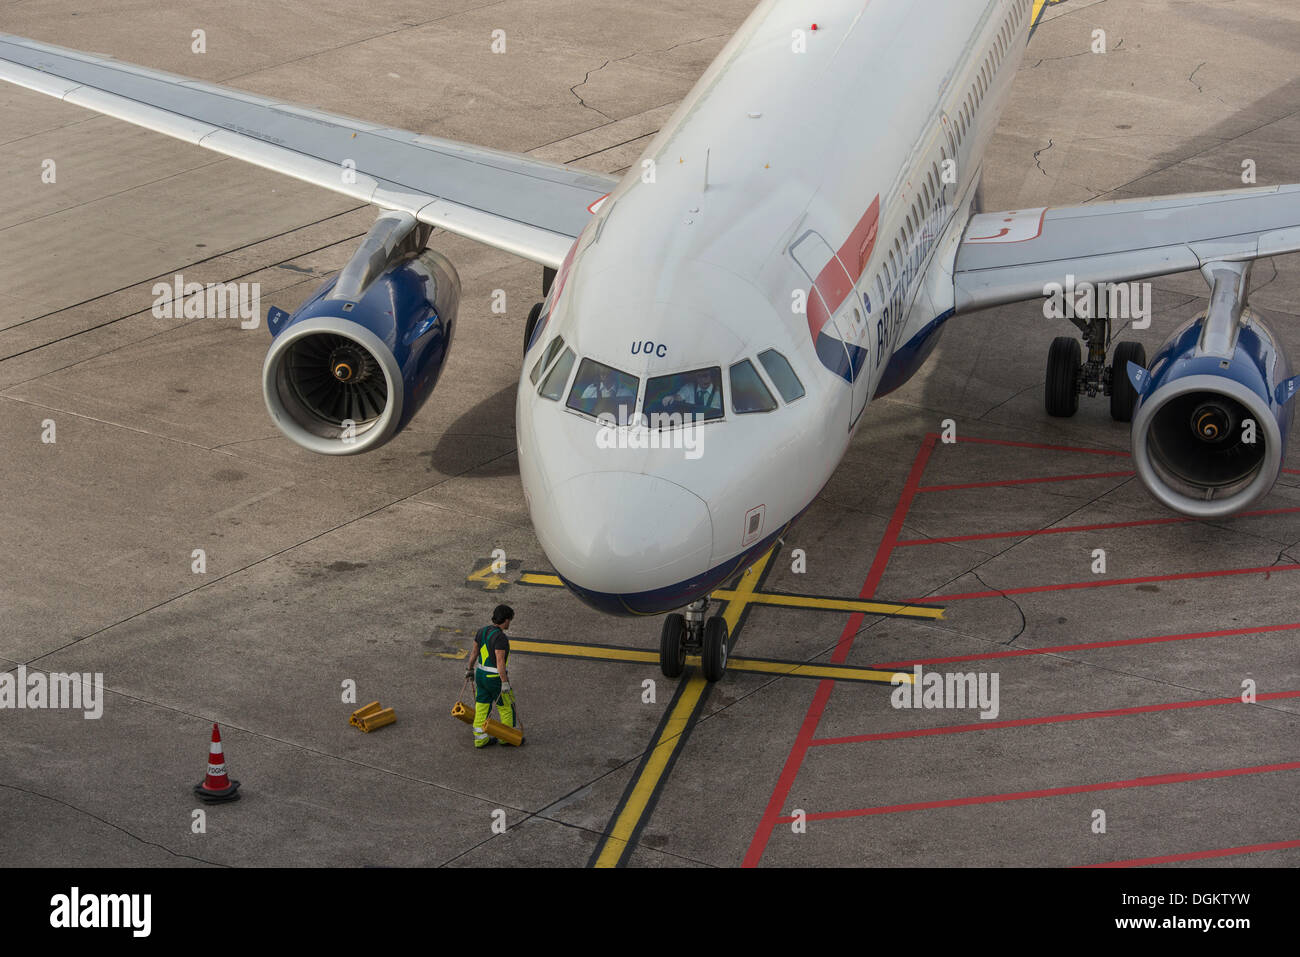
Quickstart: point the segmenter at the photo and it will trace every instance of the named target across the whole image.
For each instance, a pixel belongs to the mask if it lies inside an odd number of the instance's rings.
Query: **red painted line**
[[[742,862],[742,867],[751,868],[759,864],[806,755],[829,698],[834,682],[828,678],[820,682],[799,731]],[[937,433],[928,433],[922,442],[858,598],[866,600],[873,597],[883,575],[927,464],[938,439]],[[851,615],[843,630],[832,659],[836,663],[843,663],[852,647],[853,640],[865,617],[862,612]]]
[[[930,432],[924,438],[878,549],[859,597],[864,600],[874,597],[904,525],[904,521],[920,486],[920,481],[936,444],[938,436]],[[841,664],[846,661],[853,639],[866,615],[862,613],[854,613],[842,633],[832,658],[832,663]]]
[[[983,444],[1051,451],[1062,451],[1122,457],[1131,457],[1131,453],[1117,450],[1077,447],[1013,441],[957,436],[957,441],[978,444]]]
[[[854,743],[934,736],[1003,728],[1033,726],[1158,712],[1230,704],[1244,704],[1239,696],[1223,698],[1200,699],[1143,706],[1000,721],[984,721],[967,724],[811,740],[810,746]],[[1256,701],[1286,699],[1300,697],[1300,690],[1257,695]]]
[[[1101,641],[973,654],[883,663],[867,666],[873,669],[910,668],[917,664],[937,664],[1016,657],[1095,649],[1220,637],[1228,637],[1296,630],[1300,629],[1300,622],[1277,625],[1127,639]]]
[[[1175,773],[1084,785],[1079,785],[933,801],[808,814],[806,821],[841,819],[923,810],[968,806],[1078,794],[1191,782],[1300,769],[1300,761],[1276,764],[1188,773]],[[796,818],[784,816],[775,823],[792,823]]]
[[[1293,840],[1177,854],[1153,857],[1132,859],[1085,865],[1079,865],[1080,869],[1131,867],[1234,856],[1272,850],[1276,850],[1300,847],[1300,840]]]
[[[819,682],[816,692],[785,763],[743,860],[742,867],[752,868],[758,865],[805,757],[829,698],[834,682],[828,679]]]
[[[1070,533],[1186,523],[1199,520],[1189,517],[1173,517],[1138,521],[1071,526],[954,536],[903,540],[895,543],[896,547],[903,547],[944,543],[1025,537],[1052,534]],[[1236,514],[1233,518],[1255,517],[1300,512],[1300,507],[1252,511]]]
[[[1300,570],[1300,564],[1283,565],[1186,573],[1170,575],[1071,583],[934,596],[906,599],[907,602],[936,604],[968,599],[998,597],[1011,595],[1062,591],[1158,582],[1205,579],[1250,574]]]
[[[934,492],[997,487],[1044,483],[1075,481],[1110,478],[1131,477],[1137,473],[1130,471],[1114,472],[1041,477],[970,483],[918,487],[917,492]]]

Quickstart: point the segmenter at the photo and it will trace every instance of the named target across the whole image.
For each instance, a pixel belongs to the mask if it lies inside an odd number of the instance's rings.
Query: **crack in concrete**
[[[615,120],[607,114],[597,108],[586,103],[582,96],[577,93],[577,88],[585,85],[593,74],[601,71],[613,61],[606,59],[604,63],[598,68],[588,71],[581,82],[570,87],[570,91],[575,97],[580,105],[599,114],[607,120],[612,122]]]
[[[620,62],[638,56],[669,52],[683,46],[731,35],[727,32],[714,35],[707,36],[679,42],[666,48],[654,50],[638,50],[624,56],[605,60],[600,67],[588,71],[582,81],[571,87],[570,91],[582,106],[598,113],[611,122],[615,122],[614,118],[586,102],[582,96],[577,93],[578,87],[585,86],[593,74],[600,72],[612,63]]]
[[[1033,153],[1033,158],[1038,169],[1042,172],[1044,176],[1048,175],[1046,171],[1041,164],[1039,158],[1041,154],[1053,148],[1055,141],[1049,138],[1049,144],[1045,147]]]
[[[217,867],[230,867],[228,865],[174,851],[162,844],[147,840],[119,825],[105,819],[85,809],[81,808],[48,794],[16,785],[0,782],[0,788],[5,788],[38,797],[52,802],[93,819],[126,835],[141,844],[158,848],[175,857],[187,859]]]
[[[1008,595],[1003,590],[989,584],[975,570],[970,573],[988,590],[996,591],[1000,597],[1009,602],[1016,608],[1021,620],[1020,628],[1011,638],[1000,644],[1011,645],[1025,632],[1027,625],[1027,620],[1023,609],[1015,599]]]

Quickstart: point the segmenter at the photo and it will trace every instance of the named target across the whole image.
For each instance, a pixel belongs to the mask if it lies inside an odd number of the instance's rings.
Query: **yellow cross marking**
[[[795,595],[775,592],[760,592],[755,590],[757,576],[749,577],[770,558],[770,553],[748,570],[738,590],[718,589],[711,594],[712,598],[733,603],[736,607],[735,615],[737,620],[741,611],[749,604],[758,604],[797,608],[893,616],[931,620],[940,620],[945,616],[942,608],[843,598]],[[563,588],[563,582],[557,575],[537,572],[522,572],[519,584]],[[728,620],[729,629],[734,625]]]
[[[840,665],[819,665],[770,659],[728,658],[728,671],[741,671],[799,677],[882,683],[890,683],[895,672]],[[593,660],[612,661],[657,665],[660,659],[657,651],[521,639],[511,639],[511,652],[532,653],[585,658]],[[701,659],[696,655],[690,655],[685,659],[688,665],[698,667]],[[914,683],[910,672],[900,672],[905,680],[899,683]],[[464,658],[464,652],[455,656],[444,656]]]
[[[627,851],[631,841],[678,750],[709,684],[702,675],[699,656],[688,656],[687,664],[694,666],[682,685],[623,803],[604,838],[593,866],[601,868],[616,867]],[[745,609],[753,605],[761,605],[937,620],[943,618],[943,608],[856,599],[797,595],[757,590],[773,556],[771,549],[742,574],[735,588],[716,589],[710,597],[725,603],[721,613],[730,635],[736,635]],[[757,658],[729,658],[728,670],[782,676],[892,684],[896,672],[831,664],[813,664]],[[512,651],[651,665],[659,664],[659,651],[516,638],[511,641]],[[557,574],[522,570],[517,581],[520,585],[561,588],[565,585]],[[469,580],[494,582],[485,587],[497,588],[506,580],[503,575],[489,579],[490,566],[473,573]],[[897,682],[913,684],[913,675],[904,671]]]
[[[610,829],[594,867],[607,868],[616,866],[644,813],[649,800],[677,749],[681,738],[708,684],[700,670],[694,669],[682,689],[627,800]],[[750,600],[759,578],[773,555],[771,549],[745,572],[738,587],[730,597],[723,613],[730,634],[738,625],[741,613]]]
[[[943,608],[925,607],[852,599],[845,599],[758,592],[748,598],[745,603],[750,603],[823,610],[857,612],[934,620],[943,619]],[[714,597],[722,599],[729,598],[734,594],[725,590],[713,592]]]

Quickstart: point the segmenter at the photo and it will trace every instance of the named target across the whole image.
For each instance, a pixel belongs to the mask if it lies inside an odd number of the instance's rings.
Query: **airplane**
[[[1051,416],[1072,416],[1082,395],[1109,398],[1111,416],[1131,425],[1136,473],[1156,500],[1185,515],[1207,518],[1236,513],[1266,495],[1280,474],[1296,386],[1282,345],[1247,304],[1250,267],[1255,259],[1300,251],[1300,185],[1001,212],[981,208],[982,161],[1027,45],[1035,0],[822,0],[813,23],[802,0],[762,0],[626,174],[618,178],[369,123],[21,38],[0,34],[0,78],[371,203],[382,210],[352,259],[292,313],[272,308],[262,388],[270,416],[292,441],[322,454],[353,454],[376,448],[401,430],[431,395],[452,341],[461,286],[453,264],[426,244],[442,228],[542,265],[542,296],[528,315],[516,406],[520,476],[538,541],[562,580],[585,603],[613,615],[665,615],[660,642],[660,670],[676,678],[692,650],[710,682],[725,672],[729,636],[723,617],[709,614],[710,593],[761,557],[811,504],[837,467],[872,402],[905,383],[930,355],[947,320],[994,306],[1044,298],[1053,283],[1121,284],[1199,268],[1212,289],[1208,309],[1176,330],[1148,363],[1141,343],[1114,341],[1114,323],[1100,307],[1072,318],[1080,334],[1055,338],[1049,349],[1043,402]]]

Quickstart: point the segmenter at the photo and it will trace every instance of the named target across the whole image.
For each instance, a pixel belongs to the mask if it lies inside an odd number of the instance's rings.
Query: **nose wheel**
[[[673,613],[665,617],[661,634],[660,655],[661,672],[668,678],[675,678],[680,676],[684,670],[686,654],[686,631],[685,620],[683,614]]]
[[[729,649],[729,629],[721,614],[707,617],[708,599],[701,599],[688,606],[685,614],[675,613],[666,615],[661,633],[660,654],[661,671],[666,677],[675,678],[683,674],[687,652],[700,653],[703,676],[711,683],[720,680],[725,672]]]

